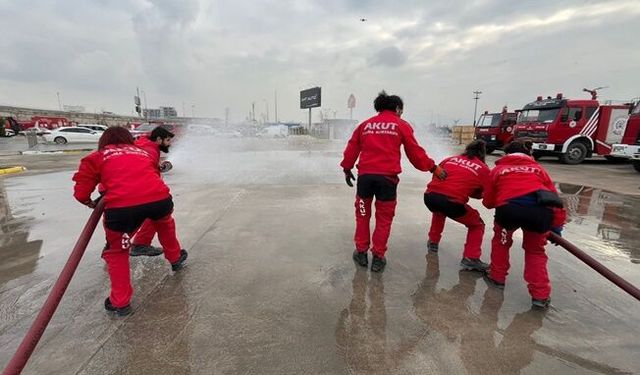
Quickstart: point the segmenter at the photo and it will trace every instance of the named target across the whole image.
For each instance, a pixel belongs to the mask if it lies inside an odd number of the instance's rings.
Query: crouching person
[[[460,264],[463,269],[483,272],[487,269],[488,265],[480,260],[481,254],[481,247],[484,234],[485,225],[478,211],[467,204],[470,197],[481,199],[484,187],[488,181],[490,170],[484,162],[486,154],[486,146],[484,141],[478,140],[467,145],[464,154],[447,158],[440,163],[441,167],[447,171],[447,179],[432,178],[424,195],[425,206],[432,212],[432,216],[427,245],[428,251],[437,252],[447,217],[466,226],[468,231]]]
[[[96,205],[91,199],[91,194],[99,183],[105,191],[104,199],[105,209],[103,222],[108,245],[101,254],[106,263],[111,283],[111,292],[105,303],[105,309],[120,316],[128,315],[131,311],[130,302],[133,292],[130,279],[129,256],[131,237],[144,221],[149,219],[156,230],[166,258],[175,272],[182,267],[187,257],[187,252],[181,248],[176,235],[175,222],[172,216],[173,204],[169,189],[159,176],[157,162],[145,151],[135,146],[133,137],[125,127],[111,127],[104,132],[99,141],[98,150],[81,159],[79,169],[73,178],[75,182],[74,197],[80,202],[92,208]]]
[[[561,232],[566,216],[554,185],[548,174],[530,155],[530,149],[523,143],[514,141],[505,147],[505,156],[496,161],[496,166],[490,174],[490,182],[485,191],[483,203],[487,208],[495,208],[494,235],[492,241],[491,263],[489,272],[486,278],[489,283],[503,289],[509,268],[509,251],[513,243],[512,237],[515,230],[522,229],[523,233],[524,265],[524,278],[528,285],[533,307],[546,308],[550,305],[551,286],[547,269],[547,258],[545,247],[549,231]]]

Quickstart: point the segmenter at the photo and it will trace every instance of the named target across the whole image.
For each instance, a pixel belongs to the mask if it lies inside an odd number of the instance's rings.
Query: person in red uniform
[[[509,251],[513,243],[512,237],[515,230],[520,228],[523,232],[524,266],[524,278],[528,285],[528,289],[532,299],[532,307],[545,308],[550,304],[551,285],[548,274],[545,247],[549,231],[560,234],[566,218],[566,214],[553,182],[547,172],[530,155],[530,149],[525,143],[514,141],[505,147],[505,156],[496,161],[496,166],[490,174],[490,181],[485,190],[483,204],[488,208],[495,208],[494,235],[492,240],[491,263],[489,273],[485,276],[490,285],[503,289],[509,269]]]
[[[121,316],[131,313],[130,301],[133,291],[130,278],[129,255],[131,236],[146,219],[150,219],[157,231],[160,242],[163,246],[165,258],[170,262],[173,272],[182,268],[187,257],[187,252],[181,248],[176,236],[175,222],[172,216],[173,204],[169,189],[160,178],[157,162],[145,151],[135,146],[132,134],[124,127],[111,127],[104,132],[99,141],[98,149],[82,159],[78,170],[72,178],[75,182],[74,197],[80,202],[90,207],[95,207],[95,201],[91,201],[91,194],[99,183],[103,186],[105,207],[103,224],[109,247],[103,251],[102,257],[106,262],[111,283],[111,291],[105,302],[105,309]]]
[[[382,272],[386,264],[385,255],[396,205],[396,193],[399,180],[398,176],[401,172],[401,156],[400,147],[404,146],[405,152],[412,165],[422,171],[429,171],[443,180],[447,173],[431,159],[415,139],[411,125],[400,118],[403,112],[403,100],[395,95],[389,96],[383,90],[374,101],[374,107],[378,114],[358,125],[344,150],[344,156],[340,165],[343,169],[346,183],[351,187],[355,178],[351,170],[358,160],[357,193],[355,203],[356,228],[354,237],[355,247],[353,258],[359,266],[368,267],[368,251],[371,243],[373,256],[371,272]],[[369,227],[374,196],[375,200],[375,229],[371,237]]]
[[[447,171],[447,180],[442,180],[434,176],[427,187],[424,197],[424,203],[432,213],[432,218],[429,232],[427,246],[429,251],[437,252],[447,217],[466,226],[468,230],[462,258],[460,265],[467,270],[485,271],[488,265],[480,260],[482,243],[485,225],[478,211],[467,204],[470,197],[478,199],[482,198],[483,190],[488,181],[490,170],[484,162],[486,153],[486,146],[484,141],[478,140],[467,145],[463,154],[444,159],[439,165]]]
[[[171,145],[174,134],[162,126],[157,126],[148,137],[140,137],[135,142],[136,146],[146,151],[152,158],[158,166],[158,172],[165,172],[169,170],[173,167],[170,162],[165,160],[161,164],[160,159],[161,152],[168,153]],[[133,239],[130,254],[132,256],[157,256],[163,253],[162,248],[151,246],[152,241],[156,234],[156,230],[151,220],[145,220],[142,225],[136,233]]]

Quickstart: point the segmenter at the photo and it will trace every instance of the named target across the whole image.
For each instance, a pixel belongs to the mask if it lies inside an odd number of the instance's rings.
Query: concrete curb
[[[73,149],[69,150],[63,150],[41,151],[22,151],[17,154],[19,155],[30,155],[51,154],[76,154],[86,152],[95,151],[95,149]]]
[[[24,172],[22,171],[28,170],[23,166],[16,166],[14,167],[0,168],[0,175],[10,174]]]

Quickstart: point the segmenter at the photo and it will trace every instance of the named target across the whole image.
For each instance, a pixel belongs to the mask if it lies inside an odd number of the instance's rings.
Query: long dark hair
[[[108,145],[123,144],[134,144],[134,139],[132,135],[129,130],[123,127],[119,127],[109,127],[102,135],[99,140],[98,147],[99,151],[103,149]]]
[[[472,159],[477,158],[483,162],[485,161],[486,153],[486,145],[485,141],[481,140],[475,140],[467,145],[463,154],[462,155]]]

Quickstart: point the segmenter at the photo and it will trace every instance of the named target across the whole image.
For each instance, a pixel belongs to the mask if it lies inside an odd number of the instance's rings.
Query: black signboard
[[[321,106],[321,87],[315,87],[313,88],[307,89],[300,92],[300,108],[303,109],[312,108]]]

